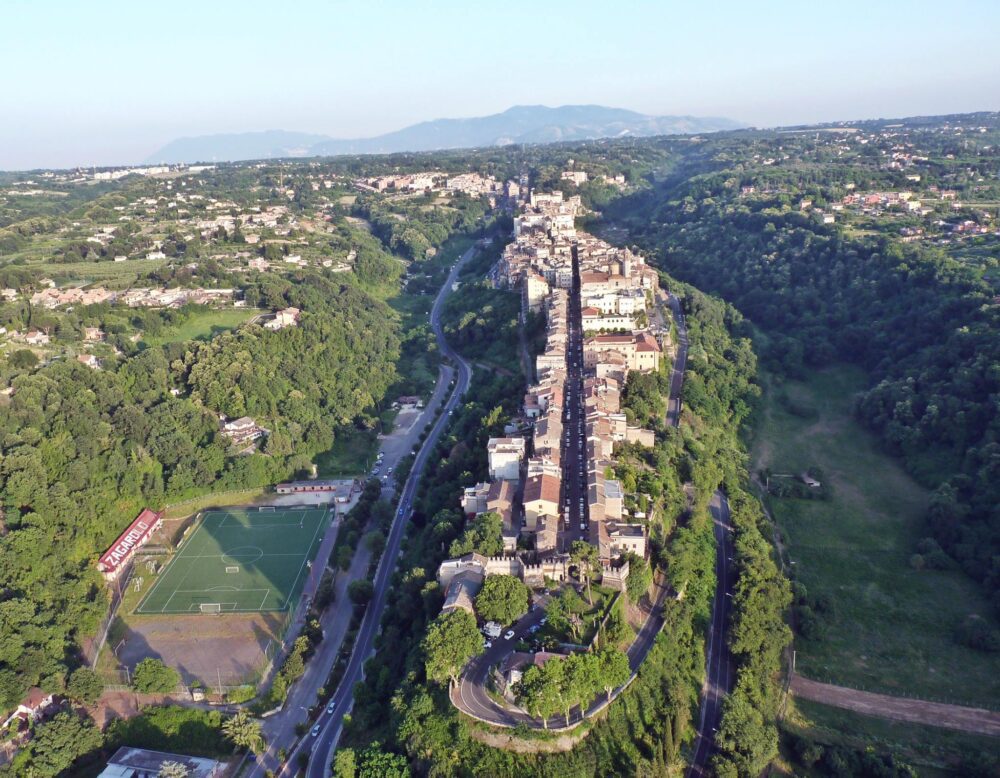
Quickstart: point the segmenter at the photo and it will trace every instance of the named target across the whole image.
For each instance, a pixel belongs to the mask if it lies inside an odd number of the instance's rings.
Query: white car
[[[484,649],[488,649],[492,648],[492,641],[488,640],[484,640],[483,645]]]
[[[513,630],[509,630],[504,634],[504,639],[509,641],[509,640],[513,639],[514,635],[515,634]]]
[[[311,736],[316,738],[319,734],[321,729],[321,724],[317,724],[312,728],[311,732]]]
[[[580,527],[581,530],[584,531],[586,530],[586,524],[585,522],[581,522]]]
[[[326,708],[326,713],[331,715],[334,711],[336,705],[334,701],[331,701]]]

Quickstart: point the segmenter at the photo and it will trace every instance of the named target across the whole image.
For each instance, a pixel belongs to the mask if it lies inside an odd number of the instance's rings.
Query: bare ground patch
[[[220,680],[225,687],[253,681],[265,662],[264,652],[270,640],[276,642],[286,613],[270,612],[253,614],[146,616],[131,615],[127,624],[125,643],[118,651],[119,662],[131,669],[141,660],[150,657],[157,658],[180,672],[184,683],[200,681],[210,687],[216,686]]]
[[[862,691],[811,680],[795,674],[791,682],[791,693],[803,698],[867,715],[1000,737],[1000,714],[986,709],[960,706]]]

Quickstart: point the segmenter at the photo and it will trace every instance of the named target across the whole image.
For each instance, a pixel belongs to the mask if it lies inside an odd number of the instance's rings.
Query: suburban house
[[[275,313],[274,318],[264,323],[264,328],[271,330],[279,330],[288,327],[297,325],[300,318],[300,309],[293,307],[288,307]]]
[[[222,433],[228,437],[234,446],[244,446],[251,442],[256,440],[266,434],[266,430],[258,425],[251,417],[245,416],[237,419],[222,422]]]

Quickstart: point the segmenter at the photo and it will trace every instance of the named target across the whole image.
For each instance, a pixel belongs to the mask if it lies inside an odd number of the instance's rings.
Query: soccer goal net
[[[258,508],[259,512],[274,512],[275,510],[274,506],[261,506]]]
[[[221,613],[221,603],[203,603],[199,606],[202,613]]]
[[[226,574],[235,574],[240,572],[239,566],[226,566]]]

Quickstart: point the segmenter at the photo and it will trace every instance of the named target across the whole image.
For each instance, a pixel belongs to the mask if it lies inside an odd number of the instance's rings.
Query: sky
[[[273,129],[313,132],[340,138],[369,137],[433,118],[482,116],[525,104],[597,104],[661,115],[723,116],[762,127],[840,120],[952,113],[1000,109],[1000,3],[995,0],[788,2],[784,0],[740,1],[508,0],[503,3],[442,0],[274,0],[137,2],[133,0],[0,0],[0,170],[122,164],[140,161],[176,137]]]

